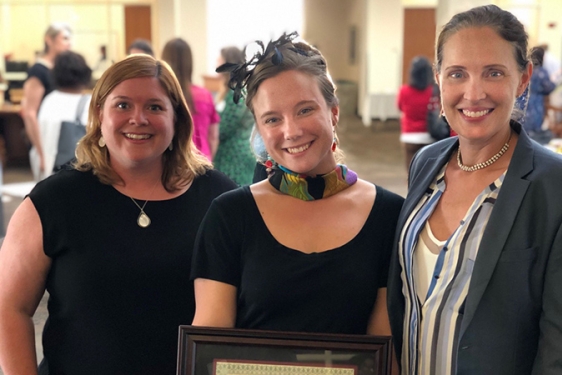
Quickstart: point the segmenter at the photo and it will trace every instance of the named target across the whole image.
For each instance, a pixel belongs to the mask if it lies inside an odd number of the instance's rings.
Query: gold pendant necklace
[[[144,208],[147,204],[148,200],[145,201],[142,207],[136,202],[136,200],[131,197],[130,196],[131,199],[140,210],[140,213],[137,219],[137,223],[140,227],[144,228],[148,227],[151,223],[151,221],[148,215],[144,212]]]
[[[150,198],[145,201],[142,206],[142,207],[139,205],[135,199],[129,196],[129,197],[133,202],[139,209],[140,211],[139,215],[137,219],[137,223],[139,227],[144,228],[148,227],[151,223],[151,220],[149,216],[145,213],[144,209],[146,205]],[[150,197],[151,197],[158,184],[161,181],[157,181],[157,182],[154,186],[149,196]]]

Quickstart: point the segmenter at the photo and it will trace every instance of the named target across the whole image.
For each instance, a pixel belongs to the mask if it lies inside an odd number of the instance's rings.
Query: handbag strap
[[[81,124],[81,118],[84,111],[85,105],[88,99],[88,95],[82,95],[78,103],[76,115],[76,121]]]

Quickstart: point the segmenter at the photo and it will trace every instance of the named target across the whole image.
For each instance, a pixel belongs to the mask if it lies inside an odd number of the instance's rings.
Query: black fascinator
[[[271,62],[275,65],[280,65],[283,61],[283,55],[279,47],[291,43],[298,35],[297,31],[289,34],[284,33],[279,39],[270,41],[266,47],[262,41],[255,41],[259,49],[249,60],[242,64],[230,63],[226,63],[220,66],[216,70],[217,73],[230,73],[230,79],[228,85],[234,92],[233,102],[238,103],[242,96],[243,90],[252,74],[254,69],[267,58],[271,58]],[[294,52],[305,56],[309,56],[309,51],[302,50],[293,46],[288,49]]]

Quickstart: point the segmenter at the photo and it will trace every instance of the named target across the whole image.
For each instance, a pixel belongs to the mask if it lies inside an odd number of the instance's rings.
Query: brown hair
[[[100,112],[103,107],[107,97],[117,85],[124,81],[135,78],[148,77],[157,78],[170,99],[174,112],[174,127],[173,150],[166,150],[163,155],[163,165],[162,182],[167,191],[172,192],[188,184],[197,176],[204,173],[211,166],[207,159],[198,152],[192,141],[193,125],[191,116],[182,93],[181,88],[170,67],[164,62],[147,55],[138,55],[130,56],[114,64],[106,70],[94,88],[90,105],[87,129],[87,133],[78,144],[76,152],[77,160],[75,168],[82,171],[91,170],[103,183],[112,184],[123,181],[112,168],[109,162],[110,154],[107,147],[101,148],[98,144],[101,134]]]
[[[309,75],[313,77],[317,80],[320,90],[325,100],[329,107],[338,106],[338,100],[335,94],[336,88],[328,72],[326,61],[319,50],[304,42],[290,42],[278,47],[277,51],[283,56],[282,60],[279,64],[275,64],[272,58],[276,51],[273,51],[262,59],[255,67],[247,82],[247,88],[246,103],[249,109],[253,112],[252,102],[261,83],[267,79],[271,78],[284,71],[295,70]],[[305,55],[295,52],[294,49],[305,51],[309,54]]]
[[[529,62],[528,55],[528,36],[522,23],[511,13],[502,9],[495,5],[487,5],[476,7],[464,12],[455,15],[443,28],[439,35],[436,45],[435,68],[436,72],[440,73],[443,56],[443,47],[446,41],[454,34],[462,29],[480,27],[490,27],[502,38],[513,46],[514,50],[514,57],[521,72],[526,68]]]
[[[277,75],[282,72],[295,70],[306,74],[316,79],[321,93],[327,104],[330,108],[337,106],[339,102],[336,93],[336,88],[329,74],[326,61],[324,57],[319,50],[305,42],[302,41],[298,42],[289,42],[279,46],[261,59],[254,69],[247,81],[247,85],[246,104],[255,117],[252,102],[260,86],[264,81]],[[339,162],[343,160],[343,151],[338,147],[335,152],[336,160]],[[281,61],[274,62],[273,55],[282,56]],[[335,134],[336,142],[339,146],[339,140]]]
[[[151,56],[154,56],[154,54],[150,41],[145,39],[139,38],[133,41],[129,46],[127,50],[128,53],[131,54],[131,50],[134,49],[140,50],[147,54]]]
[[[162,60],[166,61],[172,69],[177,78],[190,111],[194,113],[196,112],[190,88],[192,82],[193,60],[191,48],[187,42],[180,38],[176,38],[167,42],[162,53]]]

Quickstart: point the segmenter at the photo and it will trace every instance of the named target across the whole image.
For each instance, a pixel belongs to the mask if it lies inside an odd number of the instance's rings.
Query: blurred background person
[[[147,39],[138,38],[133,41],[129,46],[127,50],[128,55],[129,54],[146,54],[152,56],[154,56],[154,52],[150,41],[146,40]]]
[[[435,141],[428,132],[427,125],[427,119],[428,107],[432,93],[434,83],[432,69],[431,65],[428,59],[422,56],[417,56],[411,61],[410,69],[409,82],[400,88],[397,98],[397,105],[402,114],[400,121],[401,125],[401,131],[400,140],[404,148],[406,169],[408,169],[411,161],[415,153],[425,146]]]
[[[69,50],[58,55],[55,60],[55,64],[52,73],[55,89],[45,97],[41,105],[38,117],[40,141],[43,147],[44,165],[43,171],[39,169],[39,156],[35,147],[30,152],[30,163],[35,180],[38,181],[51,175],[56,167],[55,162],[62,121],[74,121],[79,114],[81,124],[86,125],[88,117],[88,108],[91,95],[83,93],[84,89],[88,88],[91,81],[92,72],[82,55]]]
[[[215,108],[213,97],[209,91],[202,87],[192,84],[193,59],[191,49],[188,43],[184,40],[180,38],[176,38],[167,42],[162,53],[162,59],[170,65],[174,72],[179,82],[190,110],[194,124],[193,140],[197,149],[211,161],[212,161],[217,151],[219,140],[219,126],[220,118]]]
[[[32,316],[45,290],[49,292],[48,317],[43,334],[44,361],[40,365],[39,374],[121,375],[126,374],[176,374],[178,325],[190,323],[195,310],[193,286],[189,276],[193,245],[199,225],[213,198],[237,186],[223,174],[211,169],[210,163],[197,152],[189,137],[194,128],[178,82],[167,64],[147,55],[133,55],[111,66],[100,79],[93,91],[87,133],[78,145],[76,163],[39,182],[13,215],[0,254],[0,364],[6,374],[37,374]]]
[[[534,47],[531,52],[531,58],[533,65],[533,71],[530,84],[528,101],[524,121],[524,127],[530,137],[541,144],[547,144],[550,140],[552,136],[551,132],[547,129],[542,128],[546,113],[545,108],[545,100],[548,96],[555,88],[555,84],[551,81],[547,70],[543,67],[544,49],[541,47]]]
[[[27,77],[23,87],[23,97],[21,103],[21,112],[25,127],[25,130],[35,154],[37,155],[37,169],[41,172],[45,171],[43,150],[41,142],[38,122],[37,117],[41,103],[45,96],[55,89],[54,88],[51,72],[57,55],[71,48],[71,30],[69,26],[63,23],[53,23],[47,29],[44,36],[44,50],[42,55],[33,66],[29,69]]]
[[[240,185],[250,185],[252,181],[256,159],[250,144],[250,139],[254,122],[253,115],[246,106],[243,97],[236,104],[233,99],[234,91],[230,89],[228,83],[230,78],[228,73],[222,73],[223,84],[216,98],[216,108],[220,115],[219,134],[219,143],[217,152],[213,160],[214,167],[224,173]],[[230,63],[241,64],[245,61],[244,53],[238,48],[233,46],[222,49],[218,64]]]
[[[559,56],[558,58],[549,51],[548,44],[542,44],[537,47],[544,49],[543,63],[542,66],[547,71],[552,82],[558,85],[562,84],[562,73],[561,62]]]
[[[100,51],[100,55],[98,60],[93,68],[92,76],[96,82],[99,79],[103,73],[107,68],[113,64],[113,61],[108,58],[107,53],[107,48],[105,45],[101,45],[99,51]]]

